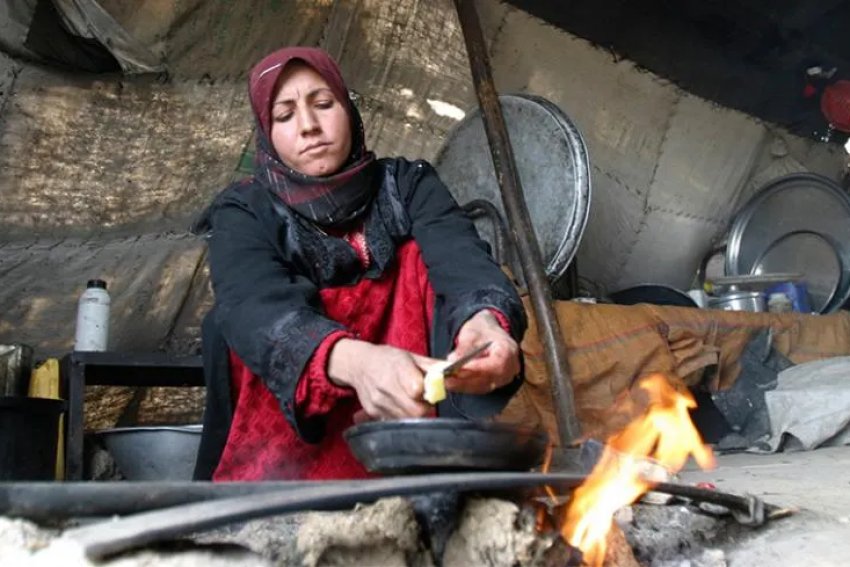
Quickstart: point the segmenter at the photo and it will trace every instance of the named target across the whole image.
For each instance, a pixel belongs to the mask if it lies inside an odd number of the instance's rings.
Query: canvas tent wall
[[[80,284],[105,270],[103,258],[90,250],[106,247],[140,269],[109,268],[115,293],[132,298],[115,327],[132,328],[140,313],[157,314],[147,338],[122,333],[114,348],[148,348],[168,336],[192,335],[211,294],[202,279],[203,263],[195,248],[184,251],[196,270],[162,271],[133,239],[151,240],[163,247],[177,246],[193,216],[228,182],[250,140],[252,127],[243,78],[251,63],[282,44],[322,45],[338,58],[352,88],[360,94],[368,141],[378,154],[434,158],[446,134],[475,102],[463,43],[450,0],[364,0],[357,2],[310,0],[215,2],[208,0],[105,0],[100,4],[121,27],[168,64],[169,80],[147,75],[73,73],[33,63],[21,55],[7,60],[14,86],[0,95],[0,254],[8,270],[0,297],[0,339],[32,342],[59,353],[69,345],[69,322]],[[777,127],[696,97],[610,53],[497,0],[478,1],[499,90],[542,95],[556,103],[577,123],[588,142],[594,189],[590,223],[578,256],[581,275],[610,289],[648,280],[685,287],[701,254],[721,232],[734,206],[769,178],[791,170],[811,170],[836,178],[844,158],[832,148],[793,136]],[[156,290],[170,289],[167,308]],[[35,6],[16,0],[3,6]],[[50,273],[50,282],[35,276]]]
[[[148,48],[129,34],[94,0],[6,0],[0,3],[0,49],[17,56],[79,70],[99,72],[122,70],[126,73],[145,73],[162,71],[165,67]]]

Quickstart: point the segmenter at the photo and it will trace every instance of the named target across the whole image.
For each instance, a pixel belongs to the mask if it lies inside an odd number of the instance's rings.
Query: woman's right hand
[[[372,419],[393,419],[423,417],[433,408],[423,400],[424,374],[426,368],[439,361],[390,346],[373,344],[353,339],[342,339],[333,346],[328,365],[328,376],[334,384],[354,388],[365,413]]]

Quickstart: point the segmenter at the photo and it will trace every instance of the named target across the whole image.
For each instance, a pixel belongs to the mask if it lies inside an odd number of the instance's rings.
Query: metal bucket
[[[119,470],[127,480],[149,481],[170,480],[192,480],[196,460],[202,432],[202,425],[186,425],[184,426],[156,426],[112,428],[94,432],[94,437],[100,440],[113,458]]]
[[[765,311],[765,301],[762,292],[738,292],[727,293],[719,297],[709,299],[709,308],[714,309],[728,311],[761,312]]]
[[[29,345],[19,344],[0,345],[0,397],[24,397],[28,395],[29,385],[32,368],[33,349]]]

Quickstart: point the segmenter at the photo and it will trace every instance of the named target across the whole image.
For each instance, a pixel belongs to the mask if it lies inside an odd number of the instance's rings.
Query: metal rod
[[[552,292],[544,270],[542,258],[525,201],[509,137],[491,72],[486,46],[474,0],[454,0],[465,41],[475,89],[478,99],[504,206],[523,273],[532,301],[532,308],[544,347],[545,360],[550,377],[560,444],[567,445],[577,441],[580,435],[580,425],[576,416],[574,396],[567,361],[566,348],[553,304]]]
[[[450,491],[458,492],[497,491],[546,485],[560,490],[576,488],[586,480],[586,475],[565,473],[486,472],[464,472],[394,477],[356,481],[243,483],[165,483],[157,497],[160,501],[192,498],[198,501],[87,525],[65,531],[62,538],[78,543],[87,557],[94,560],[149,544],[234,523],[275,515],[305,511],[348,509],[358,503],[372,502],[381,498]],[[792,513],[751,496],[746,497],[669,483],[655,485],[654,490],[702,501],[718,503],[740,514],[735,519],[745,519],[747,525],[756,526]],[[118,500],[143,505],[142,499],[155,483],[104,483],[104,487],[93,486],[82,493],[78,489],[86,483],[76,483],[64,490],[60,484],[22,484],[51,501],[50,494],[57,490],[63,499],[76,498],[79,502],[72,505],[80,509],[81,499],[94,497],[112,501]],[[22,483],[6,483],[10,494]],[[191,492],[191,496],[177,494],[180,490]]]
[[[116,520],[105,521],[66,531],[62,537],[78,544],[89,559],[98,560],[111,555],[157,542],[252,519],[308,510],[346,510],[358,503],[372,502],[384,497],[451,491],[465,492],[483,490],[498,490],[545,485],[572,488],[577,486],[585,479],[581,474],[498,473],[449,473],[366,480],[355,483],[337,483],[317,482],[302,487],[199,502],[142,513]]]
[[[220,483],[185,481],[85,481],[81,482],[0,482],[0,516],[18,517],[38,521],[54,521],[82,517],[106,517],[132,514],[208,500],[241,496],[274,491],[294,490],[312,485],[310,481],[242,482]],[[337,484],[355,486],[358,481],[326,481]]]

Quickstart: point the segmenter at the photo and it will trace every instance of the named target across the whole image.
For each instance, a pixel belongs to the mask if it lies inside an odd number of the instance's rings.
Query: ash
[[[716,517],[696,512],[692,508],[681,505],[660,506],[639,504],[632,507],[629,513],[620,515],[619,522],[634,553],[636,559],[643,565],[650,567],[726,567],[726,559],[723,549],[740,529],[730,517]]]

